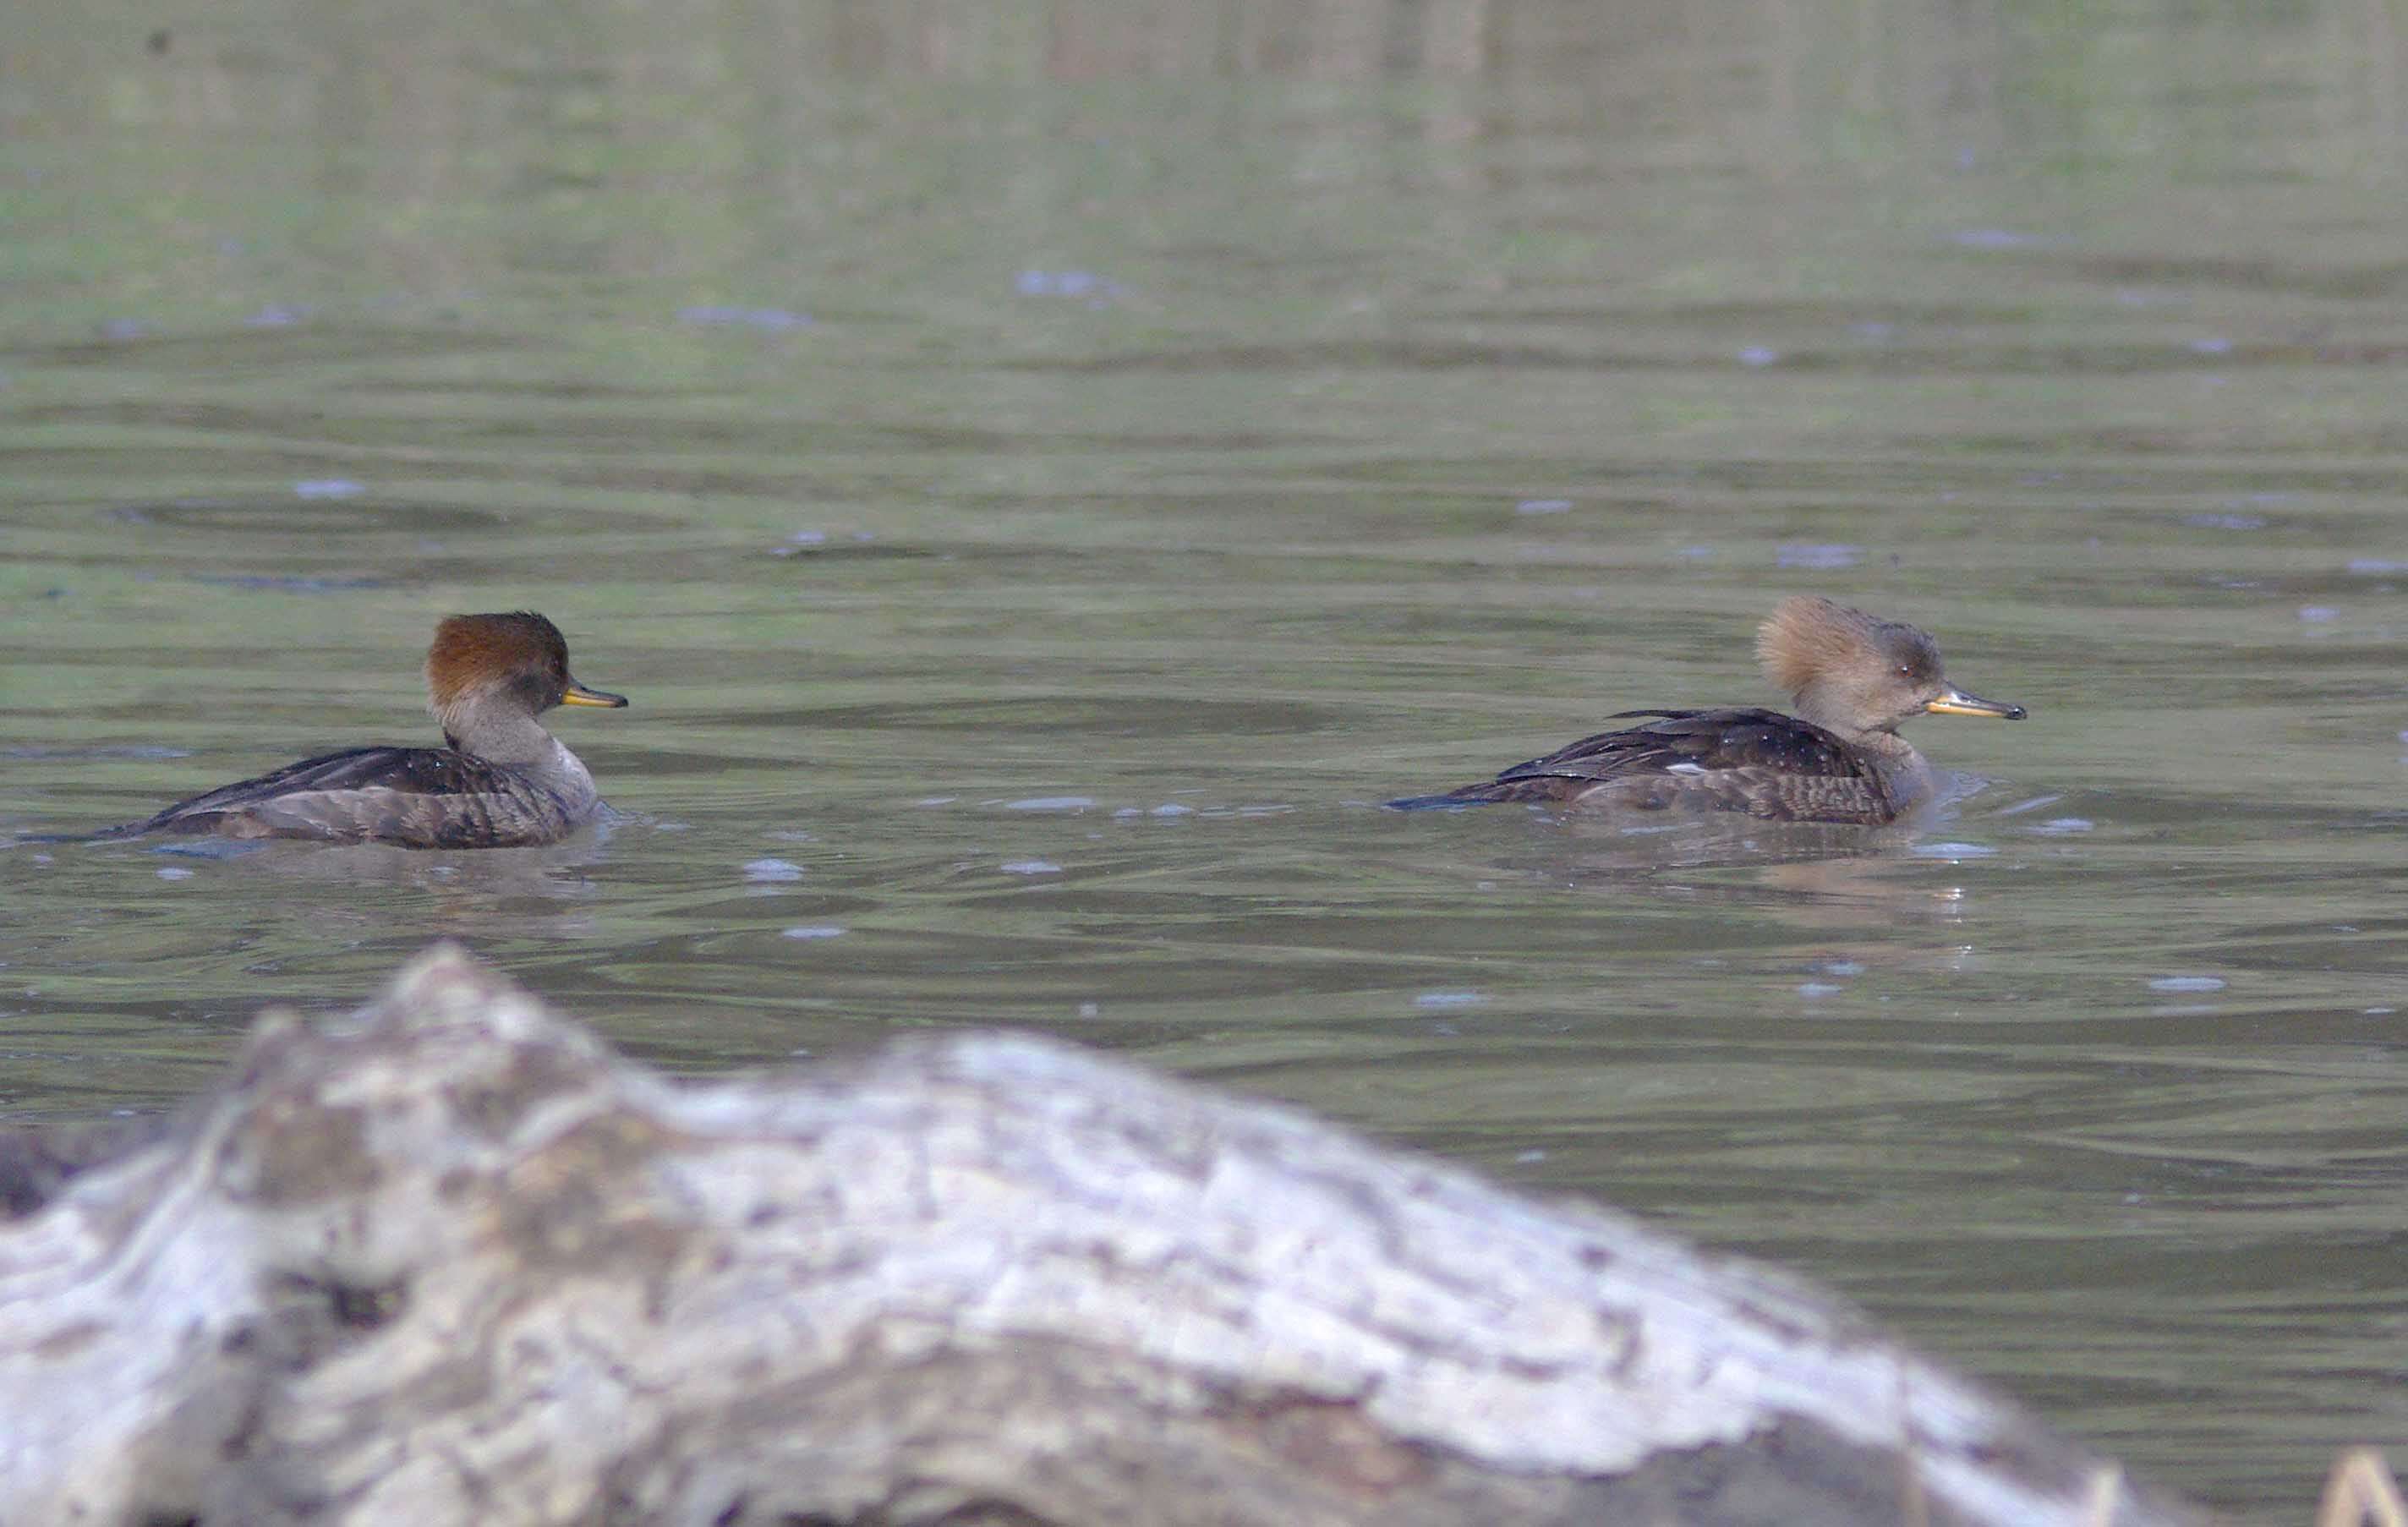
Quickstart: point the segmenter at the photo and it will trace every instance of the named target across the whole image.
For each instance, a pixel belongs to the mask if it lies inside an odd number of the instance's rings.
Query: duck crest
[[[1820,596],[1794,595],[1782,601],[1759,627],[1756,641],[1756,653],[1768,679],[1782,692],[1795,695],[1821,677],[1840,670],[1877,643],[1881,627],[1891,623]]]

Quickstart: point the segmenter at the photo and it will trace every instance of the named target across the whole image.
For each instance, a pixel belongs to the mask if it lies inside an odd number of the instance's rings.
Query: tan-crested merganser
[[[1517,802],[1631,812],[1682,809],[1740,812],[1770,821],[1887,825],[1928,802],[1935,787],[1932,766],[1896,730],[1906,721],[1927,713],[2022,720],[2026,707],[1977,698],[1947,682],[1934,638],[1914,625],[1884,620],[1813,595],[1782,601],[1757,631],[1756,654],[1770,681],[1793,696],[1797,716],[1758,708],[1627,710],[1609,719],[1660,718],[1630,728],[1600,733],[1452,792],[1389,802],[1391,808],[1413,809]]]

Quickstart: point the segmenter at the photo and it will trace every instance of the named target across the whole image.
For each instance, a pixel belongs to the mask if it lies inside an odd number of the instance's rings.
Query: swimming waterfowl
[[[373,746],[318,756],[173,804],[147,821],[108,831],[109,837],[159,834],[213,835],[233,838],[291,838],[447,849],[533,846],[555,842],[594,819],[602,810],[598,792],[587,767],[536,719],[556,706],[624,708],[625,697],[585,688],[570,677],[564,636],[540,614],[523,612],[454,615],[439,622],[424,665],[430,706],[445,735],[442,749]]]
[[[1813,596],[1792,596],[1780,604],[1758,630],[1755,650],[1770,683],[1792,695],[1796,716],[1763,708],[1628,709],[1608,719],[1657,718],[1640,725],[1594,735],[1482,781],[1439,794],[1391,801],[1392,809],[1422,809],[1511,802],[1545,803],[1586,810],[1737,812],[1774,821],[1885,826],[1928,802],[1935,787],[1932,766],[1896,729],[1917,715],[1937,714],[2024,720],[2026,707],[1979,698],[1955,687],[1945,678],[1937,644],[1926,631]]]

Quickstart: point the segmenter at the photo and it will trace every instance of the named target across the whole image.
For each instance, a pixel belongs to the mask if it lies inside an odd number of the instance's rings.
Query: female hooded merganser
[[[565,640],[556,627],[539,613],[454,615],[439,622],[424,665],[431,707],[445,735],[443,749],[374,746],[316,757],[177,803],[146,821],[110,830],[107,837],[157,833],[210,834],[235,838],[281,837],[446,849],[533,846],[555,842],[596,816],[601,801],[587,767],[536,720],[554,706],[624,707],[625,697],[583,688],[569,675]]]
[[[1551,803],[1585,809],[1733,811],[1777,821],[1885,826],[1928,801],[1935,781],[1930,764],[1895,729],[1925,712],[2024,720],[2024,706],[1979,699],[1947,683],[1934,638],[1914,625],[1885,621],[1820,597],[1794,596],[1780,604],[1758,630],[1756,651],[1770,682],[1793,695],[1798,717],[1760,708],[1628,710],[1610,718],[1658,717],[1645,724],[1592,735],[1483,781],[1441,794],[1390,801],[1391,808],[1414,809],[1507,802]]]

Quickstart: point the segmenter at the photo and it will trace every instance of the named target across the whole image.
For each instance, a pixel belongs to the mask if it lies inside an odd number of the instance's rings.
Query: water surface
[[[1550,1193],[1596,1194],[1717,1245],[1782,1258],[2136,1466],[2254,1520],[2298,1521],[2334,1446],[2401,1439],[2408,1327],[2401,792],[2408,607],[2400,38],[2377,9],[1996,11],[1936,6],[1308,7],[554,8],[473,18],[240,0],[155,40],[148,18],[43,4],[22,21],[35,68],[0,79],[10,244],[0,272],[0,829],[97,825],[329,746],[427,738],[415,666],[440,613],[533,607],[567,630],[580,677],[635,706],[559,718],[623,818],[558,849],[466,856],[284,846],[228,858],[123,843],[0,849],[0,1111],[37,1119],[152,1106],[207,1081],[263,1000],[346,1007],[431,936],[453,935],[642,1056],[685,1071],[833,1054],[915,1028],[1023,1024],[1313,1108]],[[1801,590],[1929,625],[1966,687],[2033,709],[2014,727],[1934,717],[1914,734],[1968,792],[1921,835],[1672,845],[1512,810],[1393,815],[1378,801],[1471,780],[1647,704],[1770,702],[1746,654],[1754,621]]]

